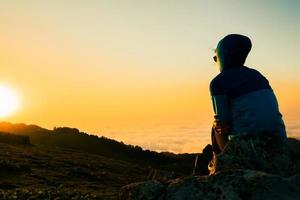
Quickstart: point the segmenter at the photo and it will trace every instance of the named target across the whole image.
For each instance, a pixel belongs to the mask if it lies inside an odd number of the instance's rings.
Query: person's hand
[[[229,133],[230,125],[229,123],[223,122],[220,121],[216,119],[213,124],[213,128],[218,134],[225,135]]]

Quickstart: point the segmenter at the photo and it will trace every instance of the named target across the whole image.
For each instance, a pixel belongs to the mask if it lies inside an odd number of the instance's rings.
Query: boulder
[[[122,200],[182,200],[187,199],[192,200],[207,199],[205,200],[226,199],[234,200],[253,199],[262,199],[266,200],[281,199],[300,199],[300,175],[295,175],[287,178],[258,171],[252,170],[228,170],[223,172],[219,172],[213,175],[207,176],[194,176],[177,179],[170,181],[169,184],[162,184],[156,181],[150,181],[126,186],[121,189],[120,198]]]
[[[155,180],[131,184],[121,188],[120,195],[120,199],[125,200],[179,200],[187,199],[191,200],[202,199],[231,199],[229,200],[258,199],[300,199],[300,190],[299,157],[291,152],[287,144],[283,143],[279,143],[269,138],[259,137],[243,137],[232,139],[222,154],[216,155],[211,162],[209,167],[210,171],[210,175],[204,176],[191,176],[173,179],[163,182]]]
[[[152,180],[153,181],[149,181],[143,182],[130,184],[126,186],[122,187],[120,194],[120,200],[124,200],[129,199],[127,200],[132,200],[145,199],[143,200],[150,199],[158,199],[164,191],[166,186],[158,181]]]
[[[299,157],[291,151],[287,142],[279,142],[271,138],[262,136],[246,136],[242,137],[239,137],[232,139],[221,154],[214,156],[209,166],[210,174],[213,174],[219,171],[238,169],[248,169],[255,170],[286,177],[293,175],[300,172],[300,168]]]

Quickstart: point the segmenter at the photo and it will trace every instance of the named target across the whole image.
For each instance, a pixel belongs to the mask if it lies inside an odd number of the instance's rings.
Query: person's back
[[[220,41],[216,50],[216,60],[219,64],[221,73],[219,74],[211,81],[210,88],[215,114],[215,130],[219,131],[222,136],[236,136],[244,134],[270,134],[271,136],[278,137],[282,140],[286,140],[286,135],[284,123],[279,112],[277,100],[267,79],[256,70],[243,66],[246,58],[251,48],[251,42],[249,38],[239,35],[229,35]],[[219,145],[222,149],[224,146],[223,142],[217,139]]]
[[[266,78],[257,71],[244,66],[237,67],[223,70],[212,82],[211,87],[211,93],[213,96],[218,95],[226,95],[229,101],[231,122],[230,135],[238,135],[244,133],[254,134],[267,133],[265,132],[273,133],[277,132],[282,139],[286,138],[284,124],[281,118],[282,116],[279,111],[276,98]]]

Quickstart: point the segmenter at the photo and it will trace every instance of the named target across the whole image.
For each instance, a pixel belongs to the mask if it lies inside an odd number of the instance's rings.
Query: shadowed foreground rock
[[[191,200],[202,199],[228,199],[232,200],[251,199],[300,199],[300,177],[297,175],[287,178],[252,170],[230,170],[221,172],[211,176],[194,176],[170,181],[169,184],[164,184],[154,181],[139,183],[128,185],[122,188],[120,199],[165,199],[187,199]]]
[[[222,154],[220,154],[212,160],[209,167],[211,175],[219,171],[229,170],[236,169],[249,169],[253,170],[262,171],[270,174],[279,175],[285,177],[291,176],[295,174],[300,171],[300,164],[299,155],[292,152],[287,144],[280,143],[268,137],[258,137],[246,137],[233,139],[227,146],[224,150]]]
[[[300,168],[299,155],[291,153],[287,145],[279,144],[267,138],[250,138],[237,138],[230,142],[223,154],[221,154],[214,158],[210,165],[211,176],[193,176],[170,180],[165,182],[151,181],[136,183],[131,184],[123,187],[120,192],[120,200],[158,199],[162,200],[173,199],[187,199],[191,200],[202,199],[228,199],[232,200],[253,199],[300,199]]]

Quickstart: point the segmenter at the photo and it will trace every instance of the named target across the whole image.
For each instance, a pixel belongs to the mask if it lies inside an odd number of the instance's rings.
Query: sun
[[[18,109],[19,105],[19,99],[14,90],[6,86],[0,85],[0,117],[5,117],[10,115],[14,113]]]

